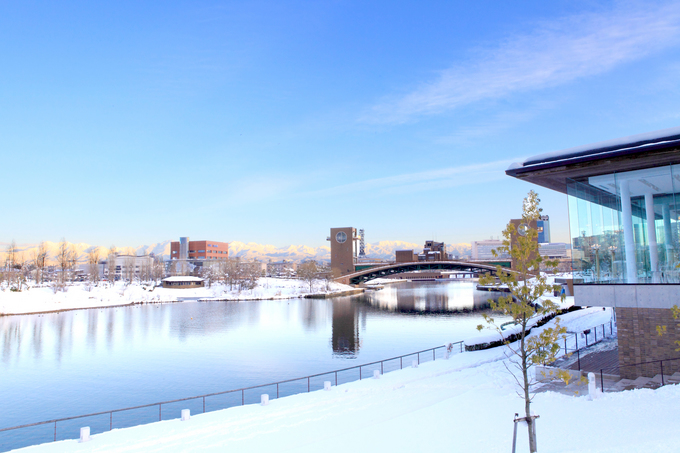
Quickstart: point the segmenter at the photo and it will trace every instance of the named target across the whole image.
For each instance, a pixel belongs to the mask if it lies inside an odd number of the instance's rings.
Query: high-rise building
[[[538,235],[537,239],[538,243],[550,243],[550,223],[548,214],[540,217],[540,220],[537,221],[537,227]]]
[[[170,260],[228,260],[228,243],[222,242],[205,240],[197,241],[190,241],[188,237],[181,237],[179,242],[175,241],[171,242],[171,251]]]

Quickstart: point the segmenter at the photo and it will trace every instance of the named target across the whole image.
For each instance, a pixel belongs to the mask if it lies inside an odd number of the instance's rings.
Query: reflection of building
[[[359,329],[356,307],[352,303],[350,299],[333,300],[332,329],[332,346],[334,354],[347,355],[354,355],[360,350]]]
[[[572,241],[574,277],[583,279],[583,283],[574,285],[575,304],[615,307],[618,325],[619,359],[621,365],[655,360],[676,356],[674,341],[680,340],[680,327],[672,315],[671,308],[680,298],[680,276],[677,269],[680,225],[680,204],[676,201],[680,191],[680,127],[669,129],[579,147],[533,157],[506,170],[509,175],[567,194]],[[646,375],[657,375],[659,364],[655,363],[638,368]],[[680,361],[664,363],[664,371],[671,375],[680,368]],[[655,330],[658,325],[667,325],[668,333],[660,338]],[[632,368],[621,368],[622,376],[634,375]]]
[[[331,268],[334,276],[339,276],[349,274],[355,272],[355,267],[357,255],[356,247],[356,243],[358,239],[356,229],[351,227],[345,227],[343,228],[331,228],[331,233],[327,240],[331,242]]]

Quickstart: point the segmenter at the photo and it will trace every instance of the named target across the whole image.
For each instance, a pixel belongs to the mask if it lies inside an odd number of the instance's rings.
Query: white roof
[[[173,276],[163,279],[162,280],[162,281],[167,282],[186,282],[184,281],[197,282],[205,280],[203,279],[198,277],[188,276]]]
[[[521,164],[515,163],[510,166],[510,169],[546,162],[553,162],[583,155],[588,155],[615,150],[643,147],[668,141],[677,140],[680,136],[680,127],[669,128],[635,135],[609,140],[542,154],[528,158]]]

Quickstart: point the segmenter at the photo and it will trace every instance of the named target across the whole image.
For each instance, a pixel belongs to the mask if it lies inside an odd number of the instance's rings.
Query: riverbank
[[[266,405],[255,404],[196,415],[185,421],[177,419],[95,434],[86,443],[70,440],[25,448],[25,452],[79,452],[90,451],[113,452],[183,451],[278,452],[323,452],[425,451],[433,453],[459,451],[508,452],[511,448],[514,413],[522,413],[523,400],[515,395],[516,387],[506,368],[505,348],[501,347],[489,350],[456,354],[449,359],[423,363],[417,368],[410,368],[324,390],[272,400]],[[629,453],[643,451],[676,451],[680,439],[674,422],[680,414],[680,386],[669,385],[655,390],[644,389],[603,394],[592,400],[586,396],[587,390],[571,396],[553,392],[537,393],[531,407],[538,416],[537,431],[539,451],[603,453]],[[599,323],[604,315],[602,310],[590,309],[564,315],[562,324],[573,330]],[[517,434],[517,451],[528,451],[526,427],[520,424]]]
[[[75,283],[67,287],[62,291],[46,285],[29,287],[20,292],[15,292],[8,290],[0,291],[0,315],[14,315],[44,313],[93,308],[125,306],[139,304],[180,302],[187,299],[195,300],[236,301],[288,299],[311,296],[322,297],[332,297],[358,291],[350,286],[331,282],[327,290],[325,282],[316,282],[310,291],[310,285],[302,280],[264,277],[258,280],[258,285],[252,290],[239,291],[222,284],[213,284],[210,288],[170,289],[136,283],[128,284],[117,282],[112,285],[108,283],[101,283],[95,286],[88,283]]]

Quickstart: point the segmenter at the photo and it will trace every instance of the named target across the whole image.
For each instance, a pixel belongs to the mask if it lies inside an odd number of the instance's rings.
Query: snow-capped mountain
[[[229,256],[248,260],[257,259],[261,261],[275,261],[286,260],[298,262],[309,259],[320,261],[330,261],[330,246],[313,247],[302,245],[291,245],[284,247],[277,247],[273,245],[232,241],[229,245]],[[405,250],[412,249],[417,252],[422,251],[422,245],[401,241],[380,241],[379,243],[366,243],[366,257],[384,260],[394,259],[396,250]],[[151,254],[160,255],[169,260],[170,254],[171,240],[153,244],[134,247],[117,247],[118,253],[134,253],[138,255]],[[32,259],[38,248],[38,244],[18,244],[17,248],[21,259],[28,261]],[[84,243],[68,244],[74,246],[78,254],[80,262],[86,262],[88,253],[97,246]],[[447,245],[448,252],[458,256],[469,254],[471,249],[470,244],[461,243]],[[57,254],[59,243],[46,241],[45,245],[48,252],[48,260],[53,261]],[[0,243],[0,260],[4,261],[9,243]],[[102,258],[108,254],[109,247],[101,247]]]

